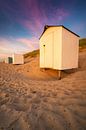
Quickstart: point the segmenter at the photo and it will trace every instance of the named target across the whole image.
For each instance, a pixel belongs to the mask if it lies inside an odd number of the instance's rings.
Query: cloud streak
[[[38,44],[38,39],[34,37],[30,39],[26,38],[21,38],[17,39],[18,42],[25,45],[26,47],[27,45],[28,51],[31,51],[35,49],[38,49],[39,45]]]
[[[23,10],[26,17],[26,19],[20,19],[19,22],[23,26],[29,30],[30,30],[32,34],[36,36],[40,35],[41,32],[45,24],[58,24],[62,22],[62,20],[64,20],[68,15],[69,17],[69,12],[65,9],[63,7],[59,8],[54,7],[50,4],[49,3],[49,7],[48,9],[46,5],[44,9],[43,6],[41,3],[39,5],[39,0],[34,0],[36,1],[32,0],[34,1],[29,0],[29,4],[28,4],[29,6],[27,10],[28,10],[28,14],[27,15],[26,9],[27,8],[23,7]],[[29,19],[28,17],[29,15]]]
[[[22,42],[17,40],[18,39],[12,40],[14,39],[8,39],[0,38],[0,54],[3,53],[9,54],[8,53],[10,54],[15,53],[22,53],[26,51],[29,51],[29,46],[28,46]]]

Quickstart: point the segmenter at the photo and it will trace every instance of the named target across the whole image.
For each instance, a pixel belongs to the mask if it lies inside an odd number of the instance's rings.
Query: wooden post
[[[61,70],[58,70],[58,79],[61,80]]]

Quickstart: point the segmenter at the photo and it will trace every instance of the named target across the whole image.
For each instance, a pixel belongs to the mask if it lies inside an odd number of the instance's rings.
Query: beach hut
[[[7,63],[12,64],[13,62],[13,61],[12,57],[6,57],[5,59],[5,63]]]
[[[39,40],[40,44],[40,68],[50,68],[58,70],[62,70],[76,68],[78,67],[78,54],[79,40],[79,36],[67,28],[62,25],[56,26],[50,26],[46,25],[44,28],[44,30]]]
[[[13,64],[24,64],[24,58],[22,54],[13,54],[12,56],[13,60]]]

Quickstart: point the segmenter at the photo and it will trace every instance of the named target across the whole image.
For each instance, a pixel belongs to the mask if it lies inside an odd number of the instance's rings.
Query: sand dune
[[[34,58],[27,58],[26,60],[27,62],[23,65],[10,65],[2,63],[0,63],[0,130],[85,130],[86,128],[86,51],[82,51],[84,52],[80,52],[79,59],[79,68],[75,71],[71,73],[72,72],[67,72],[62,74],[62,78],[61,80],[57,80],[57,71],[51,70],[40,70],[39,67],[39,56],[38,56]]]

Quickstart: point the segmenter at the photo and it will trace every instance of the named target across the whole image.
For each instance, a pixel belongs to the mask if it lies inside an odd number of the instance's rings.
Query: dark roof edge
[[[69,29],[62,25],[63,29],[64,28],[78,37],[80,37],[80,36]]]
[[[81,37],[69,29],[62,25],[45,25],[44,28],[44,30],[39,39],[40,39],[46,30],[50,27],[63,27],[64,28],[78,37]]]

